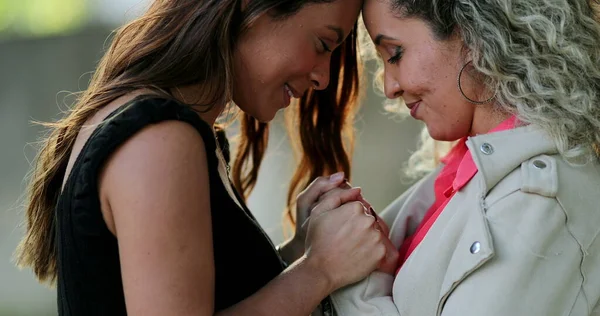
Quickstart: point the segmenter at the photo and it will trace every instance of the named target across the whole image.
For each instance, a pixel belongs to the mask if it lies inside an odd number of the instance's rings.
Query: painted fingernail
[[[330,182],[337,182],[343,179],[344,177],[344,172],[339,172],[334,174],[329,177]]]

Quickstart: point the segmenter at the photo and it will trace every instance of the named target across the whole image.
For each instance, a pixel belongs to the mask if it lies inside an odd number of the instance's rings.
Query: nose
[[[330,78],[330,59],[326,57],[326,61],[319,63],[311,72],[309,76],[313,86],[314,90],[323,90],[327,88],[329,84]]]
[[[400,97],[404,94],[404,90],[402,90],[399,81],[393,74],[393,73],[387,70],[384,70],[384,90],[385,94],[388,99],[395,99]]]

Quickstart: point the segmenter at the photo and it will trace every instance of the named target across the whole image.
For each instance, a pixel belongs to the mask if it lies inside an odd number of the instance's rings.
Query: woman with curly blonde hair
[[[364,24],[383,62],[384,91],[389,99],[400,100],[414,118],[424,122],[428,136],[422,148],[410,160],[411,171],[427,169],[435,159],[430,145],[445,142],[453,145],[440,164],[387,209],[382,217],[392,225],[390,238],[400,252],[396,277],[374,272],[366,280],[334,292],[333,303],[339,315],[462,315],[596,315],[600,313],[600,210],[596,195],[600,192],[600,30],[598,1],[582,0],[366,0],[363,9]]]

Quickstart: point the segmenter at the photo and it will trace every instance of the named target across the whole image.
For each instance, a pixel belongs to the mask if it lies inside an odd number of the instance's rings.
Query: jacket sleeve
[[[331,301],[337,316],[357,316],[361,315],[372,316],[398,316],[399,312],[392,299],[392,292],[394,276],[375,271],[362,281],[342,288],[331,294]],[[411,233],[421,220],[429,206],[433,203],[433,183],[441,168],[441,166],[420,180],[412,186],[380,213],[381,218],[391,227],[390,237],[395,246],[399,247],[406,235]]]
[[[392,299],[392,288],[394,276],[377,271],[372,273],[365,279],[359,282],[341,289],[331,294],[331,299],[335,312],[336,316],[400,316],[400,315]]]
[[[455,287],[440,302],[441,316],[473,316],[477,315],[498,316],[510,315],[519,316],[589,315],[591,309],[585,291],[583,265],[583,250],[578,239],[570,228],[567,213],[556,198],[518,190],[501,198],[486,210],[486,220],[494,244],[494,256],[463,279],[449,280]],[[576,212],[589,212],[597,210],[580,209]]]

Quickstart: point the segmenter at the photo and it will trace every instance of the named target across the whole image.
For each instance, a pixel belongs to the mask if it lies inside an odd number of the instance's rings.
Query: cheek
[[[431,106],[426,106],[424,113],[425,121],[432,136],[439,140],[452,141],[469,135],[472,125],[474,114],[474,106],[454,99],[443,99]]]
[[[314,45],[308,41],[293,41],[287,44],[282,50],[283,57],[281,60],[281,67],[283,72],[289,75],[308,75],[317,63],[318,61],[318,57]]]
[[[415,96],[425,96],[425,94],[429,94],[436,89],[437,83],[436,85],[437,78],[436,71],[432,68],[431,63],[426,60],[422,60],[419,58],[403,58],[398,65],[386,63],[386,71],[388,71],[397,78],[400,86],[407,94]]]
[[[428,99],[428,103],[437,112],[441,112],[449,116],[454,117],[461,116],[464,111],[469,109],[464,108],[466,103],[458,91],[457,79],[452,68],[447,66],[434,67],[433,71],[429,72],[432,75],[425,79],[424,79],[426,83],[423,85],[427,86],[427,93],[424,99]]]
[[[271,49],[265,52],[260,56],[250,56],[248,63],[253,63],[253,71],[263,84],[270,86],[274,85],[278,86],[299,76],[307,76],[312,70],[317,61],[317,57],[315,53],[314,47],[296,42],[288,44],[279,44],[279,48],[275,49]]]

